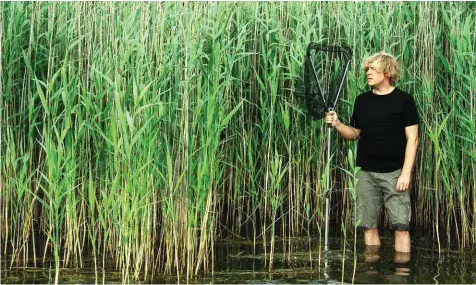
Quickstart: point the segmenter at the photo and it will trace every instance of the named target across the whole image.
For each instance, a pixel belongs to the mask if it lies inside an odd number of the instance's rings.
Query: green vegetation
[[[94,256],[97,280],[105,279],[103,268],[107,259],[112,259],[123,273],[124,283],[139,278],[149,279],[164,273],[190,277],[202,272],[214,272],[214,244],[218,238],[245,237],[265,246],[270,270],[273,259],[275,237],[320,236],[323,224],[326,160],[326,127],[322,121],[311,121],[299,106],[299,87],[305,50],[310,41],[351,46],[354,53],[346,88],[336,109],[345,122],[349,117],[355,97],[367,88],[361,64],[364,57],[382,49],[392,53],[402,62],[402,79],[399,87],[413,94],[421,114],[420,147],[414,170],[413,223],[420,228],[430,228],[429,236],[464,249],[476,246],[476,118],[476,16],[476,3],[457,2],[269,3],[45,3],[0,3],[0,125],[1,253],[11,253],[12,267],[53,257],[57,281],[63,267],[83,267],[83,257]],[[353,162],[347,159],[348,150],[355,147],[354,142],[345,142],[334,134],[333,157],[331,164],[331,227],[337,232],[352,231],[349,189],[353,189]]]

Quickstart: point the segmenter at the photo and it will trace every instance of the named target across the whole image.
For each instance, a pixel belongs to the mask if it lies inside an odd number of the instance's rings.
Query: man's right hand
[[[341,122],[338,119],[337,113],[335,111],[325,112],[325,122],[331,126],[334,127],[338,126]]]

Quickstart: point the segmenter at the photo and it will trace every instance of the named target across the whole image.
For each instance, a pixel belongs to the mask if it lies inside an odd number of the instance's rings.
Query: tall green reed
[[[351,46],[354,53],[346,86],[337,110],[344,123],[350,117],[355,97],[368,88],[361,67],[362,58],[376,51],[385,50],[394,54],[402,64],[402,78],[398,86],[414,96],[421,117],[419,150],[414,170],[412,196],[415,226],[432,229],[430,235],[447,244],[466,249],[475,245],[474,224],[476,171],[475,164],[475,68],[474,3],[325,3],[1,3],[0,44],[0,129],[2,252],[11,254],[11,266],[25,266],[31,258],[37,265],[52,257],[58,283],[62,267],[83,267],[85,258],[92,256],[97,278],[105,282],[108,258],[114,260],[125,282],[138,279],[151,280],[159,273],[176,274],[179,279],[214,270],[214,247],[218,238],[247,238],[263,245],[269,257],[266,262],[272,270],[276,237],[281,235],[289,259],[291,250],[290,236],[320,236],[323,219],[326,182],[321,179],[329,170],[331,177],[331,232],[344,235],[352,231],[347,225],[350,214],[349,180],[347,150],[355,148],[355,143],[333,138],[333,161],[326,162],[326,126],[320,121],[310,121],[301,107],[302,65],[306,46],[310,41]]]

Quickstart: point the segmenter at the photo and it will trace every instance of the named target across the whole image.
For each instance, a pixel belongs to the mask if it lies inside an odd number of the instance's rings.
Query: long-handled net
[[[306,106],[313,119],[321,119],[325,117],[325,113],[334,110],[344,86],[344,82],[350,65],[351,55],[352,54],[350,48],[337,46],[328,46],[315,43],[310,43],[307,48],[304,70],[304,85],[306,102]],[[329,195],[331,192],[329,174],[330,170],[327,168],[326,191],[325,228],[325,249],[328,250],[329,212]],[[329,126],[328,133],[327,156],[327,163],[330,164],[331,129]]]

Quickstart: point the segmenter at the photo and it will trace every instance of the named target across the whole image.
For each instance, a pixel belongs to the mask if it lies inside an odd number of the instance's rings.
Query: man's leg
[[[395,251],[405,253],[409,253],[411,250],[410,235],[408,231],[400,231],[396,230],[395,233]]]
[[[401,171],[400,170],[388,173],[382,173],[379,177],[379,182],[384,192],[384,202],[388,212],[390,220],[390,229],[395,230],[395,251],[405,253],[409,253],[411,248],[410,240],[409,227],[411,216],[411,211],[410,196],[408,190],[401,192],[396,192],[396,184]]]
[[[356,215],[354,218],[354,224],[358,226],[358,228],[364,230],[364,239],[365,245],[376,246],[381,246],[377,225],[377,221],[381,208],[381,193],[379,188],[375,182],[374,175],[372,172],[368,172],[361,170],[358,175],[358,181],[356,187],[356,200],[354,204],[356,208]]]
[[[364,230],[364,237],[365,245],[368,246],[380,246],[381,244],[379,236],[378,229],[366,229],[368,230]]]

